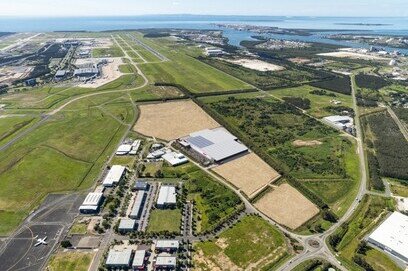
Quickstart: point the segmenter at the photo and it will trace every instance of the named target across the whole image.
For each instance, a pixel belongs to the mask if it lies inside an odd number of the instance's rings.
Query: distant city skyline
[[[0,0],[0,16],[25,16],[42,17],[47,16],[121,16],[144,15],[176,14],[229,15],[242,15],[291,16],[345,16],[356,17],[360,16],[369,17],[408,17],[408,0],[388,0],[384,1],[376,0],[345,0],[333,2],[335,0],[292,0],[288,1],[274,0],[208,0],[204,1],[200,0],[154,0],[148,1],[130,0],[29,0]]]

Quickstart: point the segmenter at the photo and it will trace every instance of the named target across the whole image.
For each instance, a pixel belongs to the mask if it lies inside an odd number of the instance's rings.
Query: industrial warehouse
[[[398,212],[394,212],[375,230],[371,233],[367,239],[368,242],[378,247],[386,252],[391,254],[405,263],[408,264],[408,216]]]
[[[120,181],[124,175],[126,168],[123,166],[117,165],[113,165],[106,176],[103,181],[103,186],[107,187],[111,187],[120,182]]]
[[[160,189],[159,194],[157,200],[157,207],[160,208],[172,207],[173,206],[176,204],[176,191],[174,186],[166,186],[164,185],[160,187]]]
[[[79,211],[82,213],[94,213],[98,212],[100,206],[103,200],[103,193],[100,193],[94,192],[88,194],[79,209]]]
[[[248,148],[244,145],[238,141],[237,137],[236,137],[223,128],[217,128],[212,130],[208,129],[192,133],[187,137],[179,139],[179,142],[183,147],[192,149],[193,150],[205,158],[213,162],[219,163],[227,159],[240,154],[248,152]]]

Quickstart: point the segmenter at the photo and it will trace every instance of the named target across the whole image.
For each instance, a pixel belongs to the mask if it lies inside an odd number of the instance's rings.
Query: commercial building
[[[336,115],[334,116],[330,116],[323,118],[324,121],[335,128],[340,129],[345,129],[348,127],[354,126],[353,125],[353,118],[352,118],[348,116],[340,116]]]
[[[174,252],[178,250],[179,246],[179,241],[177,240],[157,240],[156,243],[155,250],[159,252]]]
[[[220,162],[224,160],[232,157],[236,155],[244,153],[248,151],[247,147],[238,141],[236,137],[223,128],[217,128],[211,130],[207,129],[190,134],[190,136],[183,138],[179,140],[183,145],[192,149],[198,153],[206,158],[215,162]]]
[[[121,219],[119,224],[118,227],[118,231],[123,233],[130,232],[134,230],[136,225],[136,221],[132,219],[128,219],[124,218],[126,219]]]
[[[156,150],[148,154],[146,158],[149,159],[158,159],[162,157],[165,153],[165,151],[160,149],[158,150]]]
[[[188,160],[183,154],[175,152],[170,151],[168,152],[161,157],[170,164],[170,165],[175,166],[187,163],[188,161]]]
[[[219,56],[225,54],[225,53],[222,49],[216,48],[206,48],[205,51],[206,55],[211,56]]]
[[[133,187],[133,190],[140,190],[144,191],[147,190],[148,186],[147,182],[139,180],[137,181],[136,181]]]
[[[58,70],[55,75],[55,79],[58,80],[59,80],[63,79],[66,75],[67,74],[66,70]]]
[[[135,253],[132,265],[132,268],[135,270],[144,270],[146,266],[145,267],[146,255],[146,250],[137,250]]]
[[[135,140],[132,144],[132,148],[130,152],[128,153],[131,155],[136,155],[139,149],[141,144],[141,140]]]
[[[75,69],[74,72],[74,76],[81,77],[89,77],[98,76],[99,74],[99,69],[94,67],[92,68],[85,68]]]
[[[138,191],[136,196],[134,202],[131,212],[129,215],[129,217],[136,220],[140,218],[143,208],[146,193],[143,191]]]
[[[160,187],[160,189],[159,194],[157,200],[157,207],[159,208],[163,208],[170,207],[175,205],[177,201],[176,200],[176,191],[174,186],[168,186],[164,185]]]
[[[174,256],[164,256],[160,255],[156,257],[155,265],[154,263],[155,270],[161,269],[172,270],[176,268],[177,260],[178,259]]]
[[[103,186],[107,187],[111,187],[120,182],[123,177],[125,173],[126,168],[123,166],[117,165],[113,165],[106,176],[103,181]]]
[[[123,144],[119,146],[116,152],[116,155],[125,155],[129,154],[129,153],[132,149],[132,145],[128,144]]]
[[[378,247],[388,253],[389,253],[407,264],[408,264],[408,216],[398,212],[394,212],[379,226],[371,233],[367,239],[368,242]]]
[[[111,249],[108,254],[106,261],[106,267],[111,268],[127,268],[130,266],[132,254],[132,250],[130,249],[126,249],[122,251],[118,251]]]
[[[97,193],[93,192],[88,194],[82,204],[79,208],[79,211],[82,213],[97,213],[99,210],[99,208],[103,200],[103,193]]]

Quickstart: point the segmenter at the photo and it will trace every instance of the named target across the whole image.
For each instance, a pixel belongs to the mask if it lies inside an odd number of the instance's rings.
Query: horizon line
[[[159,16],[194,16],[198,17],[200,16],[223,17],[258,17],[283,18],[297,18],[301,17],[312,18],[370,18],[408,18],[408,16],[346,16],[342,16],[320,15],[253,15],[231,14],[206,14],[184,13],[159,13],[155,14],[150,14],[118,15],[107,14],[95,15],[97,14],[89,15],[4,15],[0,14],[1,17],[0,20],[6,18],[80,18],[103,17],[112,17],[110,18],[119,17],[136,17]]]

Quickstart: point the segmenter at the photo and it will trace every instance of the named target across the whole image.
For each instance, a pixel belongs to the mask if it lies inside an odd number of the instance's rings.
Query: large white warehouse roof
[[[396,256],[402,260],[408,263],[408,216],[405,215],[398,212],[394,212],[368,237],[368,241],[378,246],[388,252]]]
[[[108,173],[104,179],[103,184],[105,186],[112,186],[117,183],[119,182],[122,177],[126,167],[118,165],[113,165]]]
[[[159,205],[176,204],[176,194],[175,187],[173,186],[161,186],[160,188],[159,195],[157,201],[157,205]]]
[[[103,194],[104,193],[89,193],[86,197],[82,205],[85,206],[95,206],[99,205],[100,202],[102,198]]]
[[[183,140],[188,142],[192,148],[201,153],[205,156],[215,161],[221,161],[225,159],[229,158],[233,156],[247,151],[248,149],[246,146],[238,142],[236,137],[231,134],[223,128],[217,128],[211,130],[207,129],[190,134],[191,135]]]
[[[132,251],[131,249],[127,249],[122,251],[116,251],[111,249],[107,257],[106,264],[108,266],[129,266],[130,264],[131,259]]]

